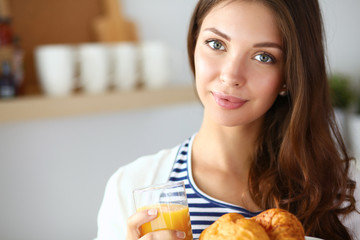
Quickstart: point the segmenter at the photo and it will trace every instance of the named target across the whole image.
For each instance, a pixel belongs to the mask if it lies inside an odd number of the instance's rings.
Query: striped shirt
[[[251,212],[241,207],[224,202],[213,198],[202,192],[195,184],[192,176],[191,165],[191,148],[193,137],[184,142],[180,147],[170,176],[169,181],[184,181],[185,185],[188,203],[193,234],[194,239],[198,239],[202,231],[224,214],[232,212],[236,212],[241,214],[245,217],[253,217],[261,212]]]

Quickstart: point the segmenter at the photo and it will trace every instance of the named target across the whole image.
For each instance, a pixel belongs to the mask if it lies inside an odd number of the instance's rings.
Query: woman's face
[[[259,3],[244,1],[225,1],[211,10],[202,23],[194,53],[196,86],[200,99],[204,105],[205,117],[209,117],[218,124],[228,126],[239,126],[257,123],[261,123],[264,115],[269,109],[282,89],[283,81],[283,62],[282,39],[275,17],[269,8]]]

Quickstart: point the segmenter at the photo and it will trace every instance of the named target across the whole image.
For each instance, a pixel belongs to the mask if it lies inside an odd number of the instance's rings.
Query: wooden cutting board
[[[94,20],[93,25],[94,30],[97,41],[102,42],[111,42],[130,41],[134,42],[138,40],[136,27],[135,23],[127,19],[123,14],[122,8],[119,0],[102,0],[104,9],[104,13],[102,16],[98,17]]]

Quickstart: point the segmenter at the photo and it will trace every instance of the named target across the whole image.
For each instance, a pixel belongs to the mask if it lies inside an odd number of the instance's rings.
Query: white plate
[[[309,237],[307,236],[306,235],[305,240],[322,240],[319,238],[313,237]]]

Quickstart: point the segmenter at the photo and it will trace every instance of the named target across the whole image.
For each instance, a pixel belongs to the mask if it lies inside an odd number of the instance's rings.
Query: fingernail
[[[186,235],[185,232],[179,231],[177,231],[176,234],[177,237],[181,239],[185,239]]]
[[[152,216],[157,215],[157,209],[156,208],[154,209],[149,209],[148,211],[148,215]]]

